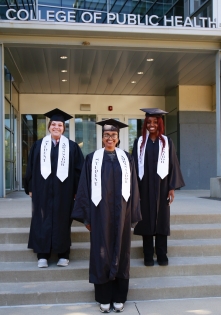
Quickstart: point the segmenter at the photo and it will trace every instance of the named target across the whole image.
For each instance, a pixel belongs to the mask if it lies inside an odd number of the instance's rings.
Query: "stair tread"
[[[32,282],[6,283],[2,283],[0,287],[0,294],[6,295],[7,294],[30,294],[35,293],[35,294],[59,292],[67,292],[94,291],[94,286],[87,281],[89,280],[78,280],[76,281],[56,281]],[[218,286],[221,287],[221,275],[207,276],[175,276],[167,277],[135,278],[130,279],[130,289],[140,289],[151,288],[155,289],[166,288],[195,287],[201,286],[200,287]]]
[[[221,239],[219,238],[209,239],[179,239],[175,240],[171,239],[168,239],[168,246],[203,246],[205,245],[210,246],[217,245],[221,245]],[[22,243],[20,244],[11,244],[7,243],[9,244],[0,244],[0,251],[4,250],[5,251],[9,251],[13,250],[18,251],[26,249],[30,251],[32,250],[27,248],[27,244]],[[90,242],[72,242],[71,250],[72,249],[74,250],[79,249],[88,249],[90,246]],[[135,240],[131,241],[131,247],[133,248],[142,246],[142,240]]]
[[[29,270],[43,272],[54,270],[55,271],[59,271],[79,269],[88,269],[89,265],[89,260],[71,260],[68,266],[64,268],[56,266],[56,262],[50,262],[49,268],[43,268],[41,269],[37,267],[37,258],[35,262],[7,262],[7,264],[4,262],[0,262],[0,271],[20,271],[24,270],[31,271]],[[220,264],[221,268],[221,256],[196,256],[192,257],[169,257],[169,265],[165,268],[176,266],[199,265],[207,265]],[[147,268],[143,264],[143,259],[139,258],[139,259],[130,259],[131,264],[131,268],[136,267],[142,267]],[[152,267],[154,268],[158,268],[158,264]]]
[[[183,223],[185,224],[171,224],[171,231],[176,230],[200,230],[221,229],[221,223],[213,223],[207,224],[209,223],[201,224],[187,224]],[[1,234],[10,233],[29,233],[29,227],[17,227],[19,228],[13,227],[7,227],[9,228],[4,227],[2,228],[0,228],[0,232]],[[80,233],[82,232],[89,233],[87,229],[83,226],[72,226],[71,229],[72,232]]]
[[[10,233],[29,233],[30,228],[28,227],[10,227],[12,228],[8,227],[9,228],[2,227],[4,228],[0,228],[0,232],[1,234]],[[80,227],[82,226],[73,226],[75,227],[71,227],[71,231],[76,233],[79,232],[79,233],[82,232],[86,232],[90,233],[89,232],[84,226]]]

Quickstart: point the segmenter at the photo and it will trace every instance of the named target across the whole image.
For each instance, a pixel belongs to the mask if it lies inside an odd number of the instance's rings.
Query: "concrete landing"
[[[121,314],[130,315],[198,315],[221,315],[221,298],[204,298],[202,299],[191,299],[169,300],[146,301],[138,302],[129,302],[125,303],[125,311]],[[90,304],[77,304],[55,305],[26,306],[22,307],[0,307],[0,315],[38,315],[42,314],[47,315],[94,315],[101,314],[98,309],[98,306],[95,302]],[[116,314],[111,312],[110,314]]]

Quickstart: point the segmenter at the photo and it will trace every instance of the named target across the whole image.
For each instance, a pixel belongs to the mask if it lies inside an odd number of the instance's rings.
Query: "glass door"
[[[18,188],[17,164],[17,134],[18,124],[17,122],[18,118],[18,114],[17,112],[10,103],[6,100],[5,101],[5,181],[6,193],[10,192]]]
[[[106,114],[104,115],[97,115],[97,121],[99,121],[109,119],[115,119],[123,123],[127,123],[125,122],[124,121],[124,116],[122,115],[115,115],[109,114],[111,115]],[[120,133],[119,137],[120,139],[120,143],[119,147],[124,150],[127,151],[126,143],[125,138],[125,130],[128,128],[124,128],[120,130]],[[102,147],[102,127],[98,125],[96,125],[97,131],[97,149],[103,148]]]
[[[75,119],[74,120],[72,118],[71,122],[74,121],[75,126],[74,131],[74,140],[72,136],[69,138],[73,139],[80,147],[84,156],[84,157],[88,154],[96,150],[96,144],[97,140],[96,133],[96,115],[84,115],[80,114],[82,115],[75,115]],[[71,126],[71,132],[72,130],[72,124]],[[71,134],[73,134],[72,131]]]
[[[136,116],[131,115],[129,116],[125,116],[125,123],[129,125],[129,127],[127,128],[125,128],[125,146],[127,147],[127,151],[130,153],[132,153],[133,144],[135,139],[140,137],[142,133],[142,129],[144,120],[145,119],[144,115],[140,115]]]

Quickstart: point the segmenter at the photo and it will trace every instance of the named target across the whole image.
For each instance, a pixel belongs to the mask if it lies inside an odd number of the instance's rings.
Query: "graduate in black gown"
[[[141,137],[134,142],[132,155],[134,156],[138,177],[139,190],[140,192],[142,220],[137,225],[134,230],[134,234],[138,235],[142,235],[143,239],[144,265],[149,266],[154,265],[153,254],[154,256],[154,246],[153,239],[155,235],[155,248],[158,264],[163,266],[168,265],[167,248],[167,236],[170,235],[170,205],[173,201],[174,197],[174,190],[184,186],[184,183],[174,145],[171,139],[163,135],[164,127],[162,116],[167,113],[157,108],[150,108],[148,109],[140,109],[146,113]]]
[[[67,266],[69,262],[69,257],[71,242],[70,232],[71,224],[71,212],[73,208],[75,195],[76,195],[80,174],[84,160],[82,153],[77,143],[73,142],[62,135],[65,130],[65,121],[73,117],[58,109],[56,109],[45,114],[50,120],[48,127],[50,134],[34,143],[30,151],[26,173],[25,184],[25,192],[32,197],[32,217],[28,245],[37,255],[39,268],[48,267],[48,260],[52,251],[58,254],[58,266]]]
[[[133,157],[126,152],[116,147],[119,142],[119,129],[128,126],[113,119],[109,119],[96,123],[103,126],[102,131],[102,139],[104,148],[87,155],[84,166],[82,170],[78,191],[72,216],[75,219],[84,223],[91,233],[90,242],[91,242],[90,257],[89,282],[94,283],[95,289],[95,300],[100,303],[100,311],[106,313],[110,311],[112,302],[114,311],[123,311],[125,302],[127,298],[129,279],[130,259],[131,227],[135,226],[137,222],[141,220],[138,185],[135,167]]]

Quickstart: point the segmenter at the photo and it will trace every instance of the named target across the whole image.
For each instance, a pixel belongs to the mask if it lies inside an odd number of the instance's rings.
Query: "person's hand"
[[[90,224],[88,224],[84,226],[89,230],[90,231],[91,231],[91,227]]]
[[[169,206],[173,201],[175,196],[174,190],[170,190],[168,194],[167,200],[168,198],[168,202]]]
[[[32,192],[29,192],[29,196],[32,197]]]

